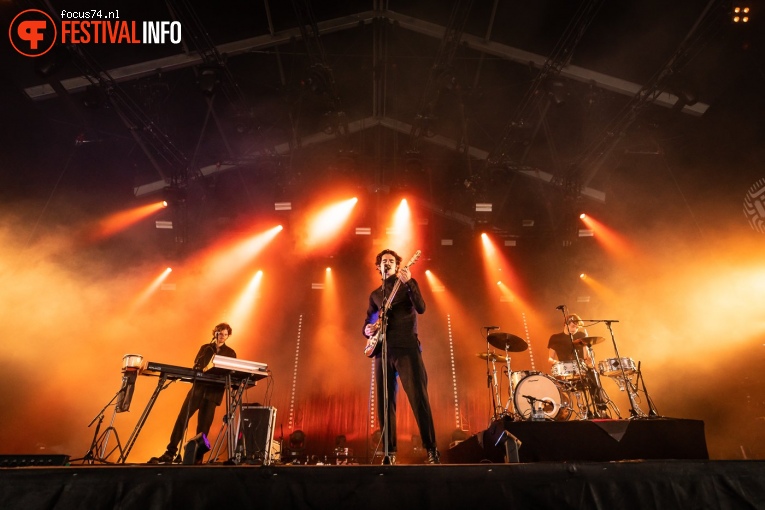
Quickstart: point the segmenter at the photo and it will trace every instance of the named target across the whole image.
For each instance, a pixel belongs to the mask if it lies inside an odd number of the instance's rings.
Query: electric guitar
[[[366,345],[364,349],[364,353],[368,358],[374,358],[381,348],[381,342],[382,326],[384,323],[384,317],[389,307],[388,304],[392,302],[401,283],[401,279],[397,279],[395,284],[390,294],[382,305],[380,311],[376,324],[377,328],[374,334],[368,337]],[[417,250],[407,264],[402,267],[408,268],[414,264],[418,260],[421,255],[421,251]]]

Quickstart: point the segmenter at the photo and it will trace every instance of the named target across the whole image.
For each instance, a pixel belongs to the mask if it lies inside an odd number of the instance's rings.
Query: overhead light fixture
[[[451,239],[441,239],[441,245],[444,246],[452,246],[453,244],[453,240]]]
[[[748,23],[750,20],[750,8],[747,6],[734,6],[733,11],[732,19],[733,23]]]
[[[492,203],[476,203],[475,207],[475,211],[478,212],[492,212],[493,207]]]
[[[578,234],[579,237],[594,237],[594,231],[591,229],[579,229]]]
[[[371,228],[369,227],[357,227],[355,230],[355,234],[358,235],[371,235]]]
[[[292,206],[291,202],[277,202],[273,205],[276,207],[274,207],[276,211],[287,211],[292,210]]]
[[[154,222],[157,229],[173,229],[173,222],[171,221],[164,221],[158,220]]]

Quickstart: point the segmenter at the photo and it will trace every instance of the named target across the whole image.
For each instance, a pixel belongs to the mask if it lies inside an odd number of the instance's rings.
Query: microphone
[[[522,395],[523,398],[525,398],[531,403],[538,401],[540,399],[534,398],[536,397],[526,395]]]
[[[500,327],[498,326],[485,326],[484,328],[487,330],[493,330],[500,329]]]
[[[560,305],[555,308],[557,310],[564,310],[565,306],[566,305]]]

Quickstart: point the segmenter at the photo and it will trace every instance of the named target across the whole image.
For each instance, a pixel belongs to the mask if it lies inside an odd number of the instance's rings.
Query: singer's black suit
[[[417,315],[425,312],[425,304],[416,280],[412,278],[406,283],[401,283],[399,288],[386,315],[387,319],[386,337],[388,357],[388,378],[387,385],[389,398],[388,413],[388,429],[389,453],[397,452],[396,435],[396,399],[398,388],[398,376],[410,403],[419,429],[423,447],[430,451],[436,449],[436,440],[433,419],[427,389],[427,374],[421,355],[421,349],[417,328]],[[380,428],[383,426],[384,411],[382,365],[382,356],[379,352],[375,358],[375,371],[377,394],[377,414]],[[381,286],[371,292],[364,326],[376,322],[382,305],[383,291]],[[386,298],[390,295],[398,278],[395,274],[384,281]]]
[[[172,431],[170,440],[166,451],[174,456],[178,450],[178,446],[182,439],[190,418],[198,411],[196,434],[203,433],[208,436],[214,418],[215,408],[221,404],[225,390],[224,385],[209,382],[195,381],[188,393],[181,408]],[[215,354],[236,358],[236,352],[224,343],[216,353],[215,341],[200,347],[194,362],[194,370],[201,370],[209,363]]]

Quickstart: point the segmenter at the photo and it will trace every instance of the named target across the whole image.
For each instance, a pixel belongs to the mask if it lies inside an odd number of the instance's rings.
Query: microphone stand
[[[96,462],[108,463],[107,459],[118,449],[121,457],[123,450],[117,432],[113,425],[117,411],[116,405],[112,415],[110,424],[99,437],[100,429],[104,419],[106,409],[121,395],[125,392],[126,388],[122,387],[112,398],[99,412],[92,420],[88,426],[90,427],[97,422],[92,442],[88,452],[80,459],[74,459],[70,462],[82,461],[84,463],[92,464]],[[106,451],[109,437],[113,431],[118,444],[107,453]]]
[[[387,270],[381,272],[381,283],[382,295],[380,313],[380,327],[381,357],[383,389],[383,422],[382,426],[383,448],[383,459],[390,461],[389,440],[389,405],[388,382],[388,371],[387,332],[387,315],[388,303],[386,303],[386,291],[385,286]]]

